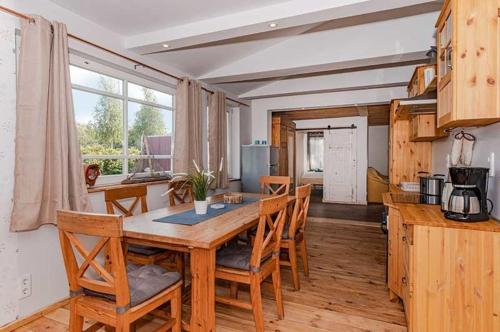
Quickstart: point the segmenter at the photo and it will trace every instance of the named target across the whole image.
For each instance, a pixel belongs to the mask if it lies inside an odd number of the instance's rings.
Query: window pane
[[[308,155],[309,171],[323,171],[323,163],[324,143],[324,139],[322,131],[321,133],[308,133],[308,145],[307,147],[308,151]]]
[[[129,169],[129,173],[139,172],[138,173],[144,172],[148,172],[152,171],[156,172],[171,171],[171,159],[162,159],[156,158],[154,159],[129,159],[129,163],[128,165]]]
[[[77,128],[79,136],[80,144],[83,155],[121,155],[123,152],[123,104],[122,100],[92,93],[85,92],[73,89],[73,99]]]
[[[171,155],[173,122],[173,116],[172,111],[158,108],[143,104],[132,102],[128,102],[128,133],[129,155]]]
[[[158,104],[163,106],[172,107],[172,95],[171,95],[148,88],[143,87],[132,83],[128,83],[128,97],[132,98]]]
[[[115,78],[91,71],[78,67],[74,66],[70,66],[70,72],[71,80],[72,84],[75,84],[90,88],[95,89],[106,92],[111,93],[122,95],[123,93],[123,81]]]
[[[110,175],[119,175],[123,173],[123,159],[84,159],[84,164],[98,164],[100,167],[101,176]]]

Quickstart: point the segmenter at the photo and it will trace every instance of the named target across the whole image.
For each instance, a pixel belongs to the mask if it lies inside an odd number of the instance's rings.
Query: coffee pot
[[[493,203],[487,199],[489,169],[485,168],[469,167],[451,167],[449,170],[453,189],[449,197],[447,208],[444,216],[448,219],[466,222],[483,221],[488,220],[492,209],[488,210],[488,202]]]

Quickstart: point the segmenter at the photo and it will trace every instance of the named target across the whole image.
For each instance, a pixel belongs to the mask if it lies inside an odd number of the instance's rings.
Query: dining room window
[[[70,68],[75,116],[79,138],[84,164],[99,164],[102,178],[116,178],[117,181],[129,174],[136,173],[171,171],[172,165],[173,124],[174,98],[173,91],[160,91],[158,84],[154,82],[149,82],[140,76],[136,80],[129,74],[121,76],[119,71],[109,70],[113,74],[104,73],[105,69],[95,70],[72,64]]]
[[[324,152],[324,136],[323,132],[307,132],[307,160],[309,171],[323,172]]]

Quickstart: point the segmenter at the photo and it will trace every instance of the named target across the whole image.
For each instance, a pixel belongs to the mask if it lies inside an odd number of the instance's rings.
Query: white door
[[[336,130],[325,130],[324,159],[325,157],[324,168],[324,192],[323,201],[327,202],[344,203],[356,203],[357,170],[356,147],[356,129],[338,129]]]

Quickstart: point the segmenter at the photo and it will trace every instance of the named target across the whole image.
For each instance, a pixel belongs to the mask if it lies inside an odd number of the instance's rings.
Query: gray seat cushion
[[[165,251],[165,249],[139,245],[133,244],[129,244],[127,248],[129,252],[142,255],[149,256],[150,256],[161,253]]]
[[[250,262],[252,251],[252,247],[247,244],[241,244],[234,242],[230,242],[227,246],[223,247],[217,251],[216,260],[217,265],[225,267],[243,270],[248,271],[250,270]],[[262,262],[268,259],[271,255],[262,258]]]
[[[152,265],[147,265],[141,266],[133,264],[129,264],[127,267],[128,281],[130,292],[130,306],[133,307],[142,303],[153,297],[173,285],[181,279],[181,275],[177,272],[170,272],[158,266]],[[102,297],[115,302],[115,296],[84,289],[84,293],[88,295]]]

